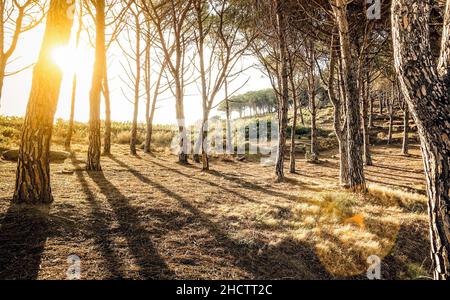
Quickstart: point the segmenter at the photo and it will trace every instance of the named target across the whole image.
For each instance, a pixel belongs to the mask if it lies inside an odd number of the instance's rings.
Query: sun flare
[[[88,51],[81,49],[75,49],[71,47],[65,46],[60,46],[62,47],[55,48],[52,53],[52,57],[57,66],[65,73],[75,73],[73,72],[80,73],[85,69],[86,63],[88,63],[90,59]]]

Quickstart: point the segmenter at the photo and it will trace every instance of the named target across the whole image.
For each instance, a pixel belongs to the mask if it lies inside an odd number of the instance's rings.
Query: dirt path
[[[37,208],[10,206],[9,200],[14,188],[15,164],[0,161],[0,278],[65,279],[68,266],[67,257],[73,254],[81,258],[82,279],[130,278],[141,279],[179,278],[184,279],[281,279],[364,278],[368,267],[367,258],[374,254],[383,259],[382,268],[383,278],[415,278],[426,275],[429,268],[426,208],[426,199],[419,194],[424,192],[424,181],[419,150],[414,146],[408,159],[398,154],[400,149],[377,147],[374,152],[375,166],[367,169],[368,180],[372,185],[369,196],[354,196],[343,191],[337,186],[338,160],[329,152],[320,165],[312,165],[299,158],[297,175],[290,175],[286,183],[274,183],[271,169],[252,162],[229,163],[214,161],[212,172],[201,172],[198,166],[182,166],[174,163],[174,158],[166,155],[131,157],[125,147],[117,147],[112,151],[117,155],[103,158],[104,173],[88,173],[83,170],[84,153],[64,164],[52,165],[52,181],[55,203],[49,208]],[[63,174],[63,169],[75,169],[74,174]]]

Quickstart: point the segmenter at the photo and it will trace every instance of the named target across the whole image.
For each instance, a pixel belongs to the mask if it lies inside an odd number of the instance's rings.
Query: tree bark
[[[147,28],[146,39],[145,60],[144,65],[144,76],[146,99],[146,136],[144,146],[144,153],[150,153],[151,151],[152,125],[153,121],[149,118],[154,109],[155,105],[151,106],[151,71],[152,73],[151,64],[151,43],[150,30],[151,30],[149,22],[146,23]]]
[[[431,257],[433,264],[434,279],[450,279],[450,217],[449,210],[450,206],[449,191],[450,174],[449,170],[450,128],[450,106],[448,65],[442,61],[448,61],[449,46],[450,1],[447,1],[441,51],[440,62],[437,67],[431,51],[430,38],[430,0],[393,0],[392,7],[392,26],[395,67],[403,94],[418,128],[426,175],[429,211],[431,250]]]
[[[105,129],[104,136],[103,155],[110,155],[111,153],[111,135],[112,131],[111,128],[112,124],[111,117],[111,105],[110,96],[109,81],[108,74],[107,65],[105,62],[105,68],[103,81],[102,90],[104,96],[105,106]]]
[[[369,117],[369,129],[373,129],[374,127],[374,99],[375,98],[371,97],[369,99],[369,108],[370,112]]]
[[[361,130],[359,97],[359,93],[357,87],[357,74],[354,61],[351,54],[351,46],[349,34],[349,29],[347,15],[346,1],[342,0],[337,0],[333,9],[339,29],[341,56],[343,75],[343,80],[346,97],[347,115],[347,132],[349,176],[349,188],[356,192],[366,192],[366,186],[362,156],[363,150],[363,140]]]
[[[0,106],[1,108],[1,103],[3,91],[4,82],[6,69],[6,63],[2,58],[0,61]]]
[[[389,120],[388,133],[388,137],[387,144],[389,145],[392,143],[393,127],[394,110],[393,105],[394,107],[395,88],[395,84],[393,81],[391,89],[391,96],[388,101],[388,106]]]
[[[136,42],[134,51],[135,55],[135,59],[136,67],[135,71],[134,102],[134,106],[133,119],[131,131],[130,146],[130,155],[137,155],[137,150],[136,146],[137,142],[138,118],[139,108],[140,88],[141,70],[141,49],[140,45],[141,33],[139,15],[136,13],[135,18]]]
[[[289,94],[288,79],[288,58],[286,36],[286,23],[283,10],[283,5],[281,0],[276,0],[276,11],[279,48],[280,53],[281,69],[280,80],[281,95],[279,98],[279,133],[278,150],[276,164],[276,172],[277,180],[280,181],[284,179],[284,158],[286,142],[286,133],[287,127]]]
[[[87,163],[86,167],[88,171],[101,171],[100,157],[101,155],[101,135],[100,131],[101,127],[100,112],[100,106],[102,86],[104,76],[106,61],[105,32],[105,0],[96,0],[95,3],[96,18],[95,22],[96,26],[96,38],[95,59],[90,96],[90,109],[89,132],[89,141]]]
[[[362,112],[363,132],[364,154],[364,162],[366,166],[372,166],[373,164],[370,151],[370,141],[369,120],[368,105],[370,96],[369,73],[367,72],[365,80],[361,80],[362,98]]]
[[[179,133],[180,137],[179,148],[180,146],[178,158],[180,164],[187,164],[188,162],[187,145],[188,141],[186,132],[186,128],[184,112],[183,90],[181,82],[175,79],[176,83],[176,111]]]
[[[51,0],[49,6],[47,22],[39,57],[34,69],[31,89],[25,119],[22,129],[17,168],[15,189],[13,201],[19,203],[40,204],[51,203],[53,199],[50,182],[50,172],[49,155],[53,125],[63,74],[52,58],[52,52],[55,47],[68,44],[73,20],[67,16],[67,11],[71,5],[64,1]]]
[[[291,57],[289,57],[289,69],[290,77],[289,75],[291,85],[293,104],[293,120],[291,134],[290,160],[290,173],[295,174],[296,172],[296,160],[295,162],[296,156],[295,158],[296,150],[296,136],[298,113],[298,100],[294,77],[294,70]]]
[[[345,103],[346,99],[341,79],[341,66],[340,59],[338,59],[334,48],[335,40],[333,35],[330,50],[330,54],[328,86],[328,96],[334,108],[334,128],[339,146],[340,168],[340,185],[343,187],[348,187],[348,159],[346,126],[345,119],[342,123],[342,116],[345,115]],[[339,97],[336,96],[335,86],[334,82],[335,79],[336,63],[339,62],[339,72],[337,77],[338,81],[338,93]]]
[[[196,12],[197,24],[197,32],[196,41],[197,49],[199,57],[200,69],[201,92],[202,96],[202,113],[203,111],[202,125],[200,129],[200,143],[202,155],[202,167],[203,171],[209,170],[209,159],[206,147],[207,147],[208,133],[208,121],[210,110],[208,104],[208,96],[207,83],[205,63],[204,50],[205,37],[204,22],[204,1],[194,1],[194,7]]]
[[[226,109],[226,154],[229,155],[235,154],[234,153],[232,138],[231,117],[231,115],[229,102],[228,83],[228,79],[225,79],[224,84],[225,95]]]
[[[315,66],[315,46],[311,39],[308,43],[308,72],[308,89],[309,107],[311,119],[311,155],[310,160],[316,163],[319,159],[318,143],[317,124],[317,116],[316,93]]]

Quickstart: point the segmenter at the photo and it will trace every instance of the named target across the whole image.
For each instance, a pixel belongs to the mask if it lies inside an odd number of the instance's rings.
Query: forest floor
[[[274,183],[273,167],[264,167],[256,161],[232,162],[213,160],[211,172],[202,172],[199,165],[184,166],[175,163],[175,157],[165,154],[130,156],[125,146],[113,146],[114,156],[101,158],[104,172],[84,172],[84,152],[79,153],[62,164],[52,164],[52,185],[55,203],[45,208],[11,205],[10,201],[14,186],[16,164],[0,160],[0,279],[65,279],[70,264],[69,255],[77,255],[81,260],[81,275],[82,279],[307,279],[364,279],[370,263],[369,256],[376,255],[382,259],[382,279],[428,278],[430,265],[424,176],[419,148],[413,145],[410,157],[401,156],[398,146],[377,146],[373,148],[374,166],[365,169],[371,192],[364,196],[355,196],[340,189],[338,183],[338,159],[334,151],[323,153],[320,164],[310,164],[300,157],[297,161],[298,174],[289,174],[285,183]]]

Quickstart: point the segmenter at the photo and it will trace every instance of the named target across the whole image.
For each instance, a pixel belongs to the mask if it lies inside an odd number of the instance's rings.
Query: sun
[[[52,58],[55,63],[64,73],[69,74],[73,74],[74,72],[79,73],[84,71],[86,64],[90,59],[88,51],[81,49],[75,49],[71,47],[65,46],[55,48],[52,52]]]

